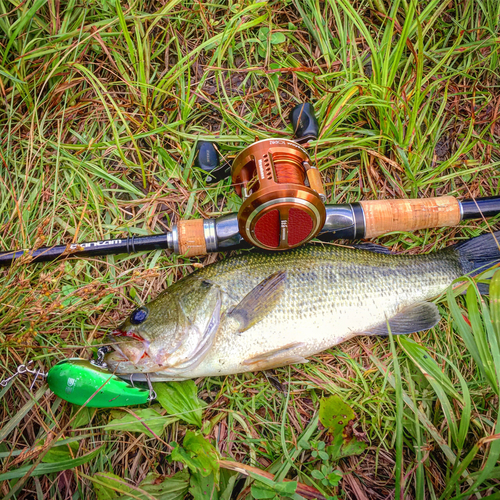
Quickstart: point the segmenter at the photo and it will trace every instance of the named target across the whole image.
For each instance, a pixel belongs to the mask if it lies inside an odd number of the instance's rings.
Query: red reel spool
[[[273,250],[282,250],[299,246],[317,235],[325,223],[326,213],[324,202],[325,196],[319,172],[316,168],[311,166],[308,154],[300,145],[292,141],[280,139],[266,139],[257,142],[244,149],[234,160],[232,168],[232,178],[236,191],[244,200],[238,214],[239,231],[245,240],[251,244],[264,249]]]

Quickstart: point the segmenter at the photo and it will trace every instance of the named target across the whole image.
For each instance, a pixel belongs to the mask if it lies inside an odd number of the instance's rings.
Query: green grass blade
[[[30,476],[40,476],[71,469],[83,465],[96,458],[102,450],[102,446],[94,450],[77,458],[65,460],[53,463],[41,463],[31,472]],[[32,465],[28,465],[0,474],[0,481],[4,481],[21,478],[31,469]]]
[[[472,333],[472,329],[469,323],[465,320],[464,316],[455,299],[452,288],[450,286],[447,291],[447,302],[453,318],[453,323],[456,327],[468,350],[475,361],[478,368],[483,376],[485,376],[485,369],[476,343]]]
[[[451,392],[457,399],[462,400],[461,396],[457,393],[448,377],[442,373],[437,364],[426,350],[417,344],[403,337],[398,341],[405,351],[422,372],[434,390],[438,398],[447,421],[452,440],[460,449],[457,421],[447,395]]]
[[[403,442],[403,395],[401,373],[398,356],[396,351],[394,338],[388,324],[390,342],[393,361],[396,398],[396,426],[395,449],[396,456],[395,471],[395,499],[403,500],[405,487],[404,480]]]

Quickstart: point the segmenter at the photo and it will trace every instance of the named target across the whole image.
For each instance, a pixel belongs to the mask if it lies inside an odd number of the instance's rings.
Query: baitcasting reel
[[[319,172],[311,163],[307,152],[296,142],[278,139],[266,139],[257,142],[246,148],[235,158],[232,168],[232,178],[236,191],[243,199],[243,203],[238,213],[238,223],[241,236],[249,243],[260,248],[272,250],[282,250],[298,246],[308,241],[319,233],[325,222],[326,214],[325,203],[326,199]]]
[[[237,217],[239,232],[245,241],[254,246],[269,250],[283,250],[300,246],[316,236],[324,226],[326,217],[325,201],[326,197],[318,169],[313,165],[307,152],[300,144],[317,138],[319,127],[312,107],[308,102],[297,106],[292,110],[291,119],[297,137],[296,141],[281,139],[266,139],[255,142],[239,153],[234,160],[231,170],[231,176],[236,191],[244,200]],[[219,165],[215,149],[211,143],[203,142],[198,144],[197,166],[208,172],[216,171]],[[220,180],[221,176],[210,174],[211,179]]]

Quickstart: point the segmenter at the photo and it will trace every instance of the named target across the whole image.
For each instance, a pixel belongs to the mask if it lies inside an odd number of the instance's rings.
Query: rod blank
[[[51,261],[63,257],[74,255],[81,257],[101,256],[106,255],[127,253],[128,254],[143,251],[149,251],[169,248],[169,234],[157,235],[119,239],[97,241],[78,244],[58,245],[51,247],[44,247],[34,250],[24,250],[4,252],[0,252],[0,265],[10,265],[15,260],[22,257],[29,259],[29,262],[36,262]]]

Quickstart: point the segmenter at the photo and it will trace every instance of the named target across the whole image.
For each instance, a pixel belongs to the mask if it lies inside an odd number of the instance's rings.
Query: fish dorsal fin
[[[440,320],[440,315],[436,305],[429,302],[422,302],[411,306],[407,307],[394,316],[388,319],[388,321],[392,334],[396,335],[401,334],[408,334],[430,329],[436,325]],[[386,321],[361,333],[365,335],[378,335],[385,336],[389,335],[387,321]]]
[[[388,255],[392,255],[393,253],[390,249],[385,246],[382,245],[369,242],[364,242],[352,245],[355,248],[361,250],[369,251],[375,253],[385,254]]]
[[[280,271],[270,275],[262,281],[249,292],[228,314],[229,317],[237,321],[240,325],[239,332],[243,332],[257,323],[274,309],[275,306],[282,295],[285,287],[286,275],[286,271]]]

